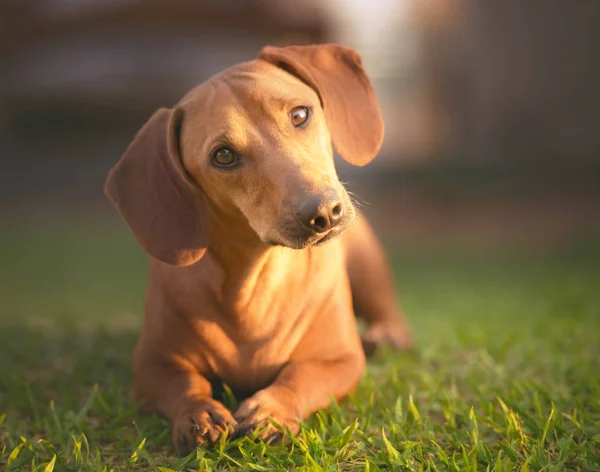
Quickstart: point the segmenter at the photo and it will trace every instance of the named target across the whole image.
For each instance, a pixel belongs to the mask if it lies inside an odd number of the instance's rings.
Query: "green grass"
[[[410,317],[420,346],[417,355],[381,353],[372,361],[355,397],[310,418],[297,438],[286,446],[266,446],[246,438],[208,450],[198,450],[183,460],[172,455],[169,424],[160,418],[140,416],[128,393],[131,380],[130,356],[139,328],[147,265],[143,254],[123,228],[58,225],[52,226],[17,226],[0,232],[0,470],[14,471],[133,470],[402,470],[600,470],[600,251],[589,247],[540,252],[511,250],[493,254],[454,250],[413,252],[398,247],[393,260],[403,304]]]

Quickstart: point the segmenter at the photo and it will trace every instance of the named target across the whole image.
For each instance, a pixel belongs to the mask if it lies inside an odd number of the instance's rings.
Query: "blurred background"
[[[140,329],[148,259],[102,191],[106,175],[155,108],[174,105],[189,89],[229,66],[254,58],[262,46],[338,42],[358,50],[377,91],[387,129],[382,153],[366,168],[353,168],[339,159],[338,169],[388,248],[401,302],[415,333],[421,357],[370,368],[378,391],[390,382],[413,394],[424,418],[440,418],[447,405],[464,405],[465,417],[458,413],[459,426],[472,424],[466,415],[472,400],[489,417],[488,398],[520,398],[511,406],[529,425],[538,423],[538,391],[546,412],[552,410],[573,441],[548,442],[549,452],[535,457],[560,457],[561,467],[576,467],[569,457],[585,458],[583,443],[593,445],[593,408],[598,360],[600,303],[600,0],[0,0],[0,466],[19,449],[24,471],[34,448],[55,451],[38,438],[59,438],[70,458],[84,430],[93,449],[100,446],[104,461],[137,457],[140,438],[147,434],[150,447],[170,455],[170,433],[163,422],[150,428],[128,397],[131,378],[130,357]],[[442,406],[431,393],[440,387],[449,393]],[[498,437],[497,424],[488,423],[488,438]],[[103,401],[90,409],[98,385]],[[418,434],[431,434],[417,421]],[[455,436],[447,452],[457,449]],[[577,430],[565,425],[572,417]],[[21,436],[31,440],[25,448]]]
[[[124,227],[101,191],[105,177],[137,130],[157,107],[173,105],[188,89],[230,65],[253,58],[263,45],[337,42],[356,48],[362,55],[381,102],[386,126],[386,139],[380,155],[369,167],[358,169],[339,163],[339,172],[359,196],[379,233],[391,244],[458,244],[494,247],[516,244],[537,247],[596,237],[600,231],[600,3],[595,1],[547,0],[543,2],[452,0],[4,0],[0,1],[0,224],[58,225],[71,221],[100,221]]]

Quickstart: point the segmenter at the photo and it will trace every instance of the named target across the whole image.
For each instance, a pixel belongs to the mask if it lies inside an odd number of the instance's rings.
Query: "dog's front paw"
[[[280,431],[267,420],[272,419],[284,428],[288,428],[293,434],[297,433],[299,429],[298,416],[293,406],[285,405],[285,399],[280,399],[267,389],[258,392],[240,404],[238,410],[233,414],[238,423],[238,436],[242,436],[247,435],[256,430],[258,434],[258,439],[268,443],[275,443],[280,441],[284,435],[284,431]]]
[[[173,422],[173,442],[176,449],[182,456],[189,454],[192,450],[199,446],[213,446],[220,438],[224,434],[228,436],[234,435],[237,430],[237,422],[228,409],[221,403],[211,398],[207,398],[200,401],[195,401],[193,405],[185,406],[178,415],[177,419]]]

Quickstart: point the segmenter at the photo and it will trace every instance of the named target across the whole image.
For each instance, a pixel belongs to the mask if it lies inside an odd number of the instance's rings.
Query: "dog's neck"
[[[219,262],[228,275],[241,272],[245,268],[250,268],[258,264],[270,254],[272,247],[262,241],[245,220],[238,215],[233,216],[224,214],[220,211],[212,211],[209,224],[210,230],[209,243],[207,249]]]
[[[285,274],[293,267],[300,268],[298,259],[302,259],[310,250],[294,250],[282,247],[270,245],[262,241],[247,222],[239,220],[235,221],[215,218],[211,223],[211,235],[206,254],[218,264],[223,271],[223,280],[217,290],[221,300],[231,306],[234,311],[243,311],[251,302],[257,287],[266,285],[275,286],[285,283]]]

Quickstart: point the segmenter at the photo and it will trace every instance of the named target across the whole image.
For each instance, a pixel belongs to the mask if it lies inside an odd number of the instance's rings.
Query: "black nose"
[[[299,202],[298,209],[296,214],[301,223],[307,228],[317,233],[323,233],[328,231],[337,225],[341,220],[343,216],[343,206],[336,191],[332,191],[319,196],[310,196]]]

